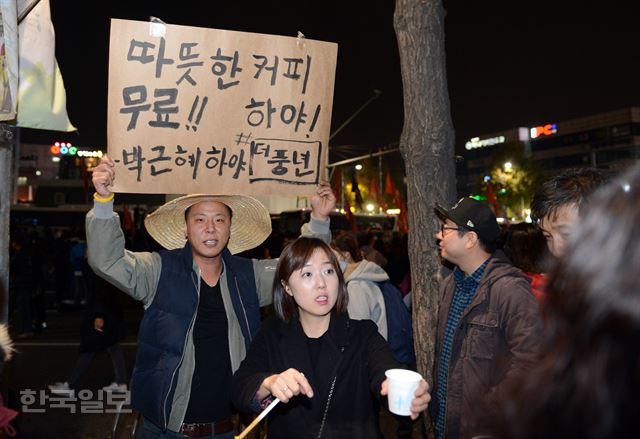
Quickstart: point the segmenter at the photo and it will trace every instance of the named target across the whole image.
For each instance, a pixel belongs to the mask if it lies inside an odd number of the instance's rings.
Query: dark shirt
[[[317,367],[319,363],[319,359],[322,346],[326,337],[326,332],[320,337],[316,338],[306,337],[308,346],[311,363],[313,366],[313,371],[316,376],[318,375]]]
[[[193,333],[193,339],[195,350],[195,368],[192,379],[190,399],[185,417],[184,423],[209,422],[225,419],[231,416],[230,388],[232,375],[228,339],[228,322],[221,294],[219,283],[212,287],[201,280],[200,297]]]

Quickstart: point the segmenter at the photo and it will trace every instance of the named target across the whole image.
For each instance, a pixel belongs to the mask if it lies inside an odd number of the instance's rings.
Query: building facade
[[[525,157],[532,159],[545,179],[572,167],[595,167],[612,174],[618,173],[640,161],[640,107],[631,107],[605,113],[563,121],[551,121],[536,126],[515,128],[466,140],[464,145],[463,160],[458,170],[458,191],[460,195],[473,194],[479,184],[488,173],[496,155],[509,145],[520,148]]]

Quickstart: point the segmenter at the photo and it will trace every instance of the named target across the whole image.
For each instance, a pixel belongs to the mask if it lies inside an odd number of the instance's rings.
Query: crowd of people
[[[91,336],[101,335],[99,348],[111,352],[118,384],[131,387],[133,407],[144,417],[140,438],[232,438],[239,428],[234,413],[259,413],[276,400],[280,403],[268,414],[268,437],[382,438],[378,415],[387,404],[388,381],[384,371],[396,368],[416,369],[415,362],[398,360],[394,347],[398,329],[384,283],[392,284],[399,300],[411,290],[407,258],[391,252],[375,234],[331,233],[329,214],[337,201],[328,184],[321,184],[311,198],[311,220],[301,228],[301,236],[284,245],[277,259],[244,258],[247,252],[263,243],[271,231],[269,212],[254,198],[236,195],[188,195],[168,202],[145,219],[146,230],[165,250],[146,252],[128,251],[110,187],[115,177],[115,165],[106,155],[93,173],[94,205],[86,220],[86,262],[99,277],[142,303],[145,312],[139,327],[136,363],[130,382],[125,384],[117,350],[118,335],[104,341],[105,317],[94,313],[86,323]],[[547,181],[535,193],[531,206],[534,223],[512,224],[501,228],[490,205],[465,196],[452,206],[435,204],[433,214],[442,224],[436,237],[440,256],[451,269],[441,283],[435,340],[433,383],[422,380],[412,396],[410,417],[399,419],[398,438],[412,437],[413,422],[428,411],[437,438],[639,437],[640,423],[634,418],[639,408],[640,284],[635,273],[640,262],[640,165],[609,181],[596,169],[572,169]],[[92,358],[92,349],[81,353],[75,370],[65,384],[69,390]],[[16,261],[29,257],[18,239],[13,249]],[[31,314],[22,321],[28,331],[36,321]],[[265,319],[260,309],[270,305],[274,313]],[[396,237],[398,246],[406,256],[406,240]],[[72,298],[78,304],[85,296],[81,291]],[[106,297],[119,295],[105,286]]]

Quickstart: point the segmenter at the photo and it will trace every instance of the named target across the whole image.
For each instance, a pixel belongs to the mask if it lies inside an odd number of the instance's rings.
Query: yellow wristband
[[[94,192],[93,199],[98,202],[105,203],[112,201],[114,198],[114,193],[112,193],[107,197],[102,197],[96,192]]]

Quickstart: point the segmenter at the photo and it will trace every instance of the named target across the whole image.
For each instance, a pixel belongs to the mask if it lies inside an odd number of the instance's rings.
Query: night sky
[[[445,23],[448,81],[452,117],[459,147],[470,137],[510,128],[578,117],[640,104],[640,27],[634,1],[585,2],[567,1],[508,1],[445,1],[447,16]],[[383,94],[332,140],[334,146],[359,145],[361,150],[381,147],[397,141],[402,129],[402,86],[393,21],[394,2],[389,0],[347,1],[198,1],[136,1],[78,2],[51,0],[52,17],[56,32],[56,52],[67,90],[68,113],[79,134],[43,132],[22,129],[22,141],[46,143],[56,139],[70,141],[79,146],[100,147],[106,145],[106,124],[109,17],[147,21],[151,15],[173,24],[293,36],[301,30],[309,39],[338,42],[338,61],[334,96],[332,130],[336,129],[378,89]],[[332,161],[345,157],[333,155]]]

